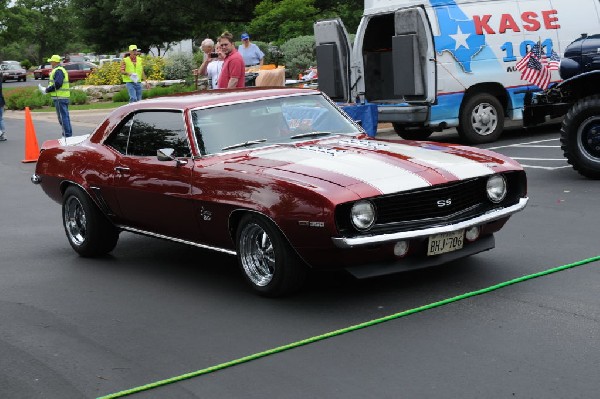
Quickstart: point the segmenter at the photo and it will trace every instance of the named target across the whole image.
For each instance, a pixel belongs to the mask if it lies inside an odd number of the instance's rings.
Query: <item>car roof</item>
[[[318,90],[299,88],[267,87],[252,87],[251,88],[224,90],[210,90],[198,92],[178,94],[169,96],[154,98],[130,104],[129,106],[139,109],[154,109],[158,108],[167,109],[176,109],[187,110],[196,108],[254,100],[258,100],[266,98],[293,95],[315,95],[320,93]]]

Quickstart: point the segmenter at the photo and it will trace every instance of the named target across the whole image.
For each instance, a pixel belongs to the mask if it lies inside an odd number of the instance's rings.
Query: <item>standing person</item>
[[[203,51],[204,55],[203,61],[206,61],[210,54],[214,52],[215,52],[215,44],[213,40],[209,38],[205,38],[201,43],[201,50]]]
[[[49,84],[47,88],[44,88],[39,84],[40,91],[51,94],[57,114],[59,122],[62,127],[64,137],[72,137],[72,130],[69,113],[70,91],[69,77],[67,72],[60,64],[62,58],[58,55],[54,55],[46,61],[51,63],[53,69],[49,76]]]
[[[250,42],[250,37],[248,33],[243,33],[241,36],[242,43],[238,49],[244,60],[246,67],[258,66],[262,66],[264,61],[264,54],[256,44]]]
[[[0,141],[5,141],[7,140],[5,136],[5,127],[3,119],[3,112],[5,104],[5,100],[3,96],[2,90],[3,76],[2,72],[0,72]]]
[[[139,53],[139,49],[133,44],[129,46],[129,55],[123,58],[121,65],[121,69],[122,79],[126,86],[129,96],[129,103],[140,101],[142,98],[142,86],[141,82],[142,80],[146,82],[146,88],[148,88],[148,84],[144,72],[143,65],[143,61],[141,57],[138,57]]]
[[[214,57],[214,53],[205,54],[205,59],[200,68],[199,69],[199,73],[202,75],[207,75],[210,80],[212,89],[217,89],[219,76],[223,67],[225,55],[220,47],[218,47],[216,53],[216,57]]]
[[[224,63],[218,79],[218,88],[221,89],[228,88],[245,87],[245,65],[242,57],[235,47],[232,34],[226,31],[219,38],[219,46],[225,57]]]

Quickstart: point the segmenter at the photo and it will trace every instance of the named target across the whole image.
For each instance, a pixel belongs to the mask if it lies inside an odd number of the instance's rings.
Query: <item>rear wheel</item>
[[[81,189],[74,186],[70,186],[65,191],[63,198],[63,224],[67,237],[72,248],[80,255],[84,257],[93,257],[106,254],[113,250],[118,240],[119,232],[117,228],[110,222],[106,218],[87,194]]]
[[[424,140],[431,136],[433,132],[431,129],[423,127],[408,127],[398,123],[392,123],[395,131],[398,135],[404,139],[411,140]]]
[[[243,217],[237,229],[236,240],[239,264],[246,280],[255,291],[262,296],[275,297],[292,293],[300,288],[307,276],[307,268],[292,248],[278,228],[269,220],[259,215],[250,214]]]
[[[586,177],[594,179],[600,179],[600,96],[596,95],[584,98],[575,103],[567,113],[562,123],[561,130],[561,148],[565,157],[577,172]]]
[[[461,110],[459,117],[459,124],[457,131],[462,138],[469,143],[476,144],[492,142],[498,139],[503,130],[504,124],[504,111],[500,102],[497,98],[492,95],[484,93],[480,93],[468,98]]]

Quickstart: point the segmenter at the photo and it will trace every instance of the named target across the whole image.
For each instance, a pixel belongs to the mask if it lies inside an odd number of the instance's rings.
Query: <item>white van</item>
[[[516,65],[538,41],[542,44],[544,55],[550,56],[554,50],[560,57],[568,44],[582,35],[600,33],[600,5],[598,0],[365,0],[365,10],[356,34],[354,44],[350,47],[347,31],[340,19],[318,21],[314,26],[320,89],[339,102],[377,103],[379,122],[392,122],[397,133],[405,138],[424,139],[434,132],[455,126],[464,140],[471,143],[482,143],[497,140],[504,127],[504,119],[522,120],[525,93],[538,88],[521,77]],[[551,81],[560,81],[557,71],[552,70]]]

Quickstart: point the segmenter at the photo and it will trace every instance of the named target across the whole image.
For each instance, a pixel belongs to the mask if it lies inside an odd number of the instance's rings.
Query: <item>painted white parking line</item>
[[[553,146],[555,145],[523,145],[520,147],[529,148],[561,148],[561,146],[559,145]]]
[[[542,166],[532,165],[521,164],[522,167],[525,168],[537,169],[552,170],[560,169],[565,168],[570,168],[570,165],[561,166],[555,167],[546,167]]]
[[[486,149],[490,150],[494,150],[504,148],[519,147],[536,144],[548,142],[555,141],[559,140],[559,138],[555,138],[553,139],[549,139],[536,141],[521,143],[514,144],[502,146],[492,147]]]
[[[516,160],[535,161],[563,161],[564,163],[565,159],[563,158],[554,159],[548,158],[537,158],[519,157],[512,157],[511,155],[511,158]]]

